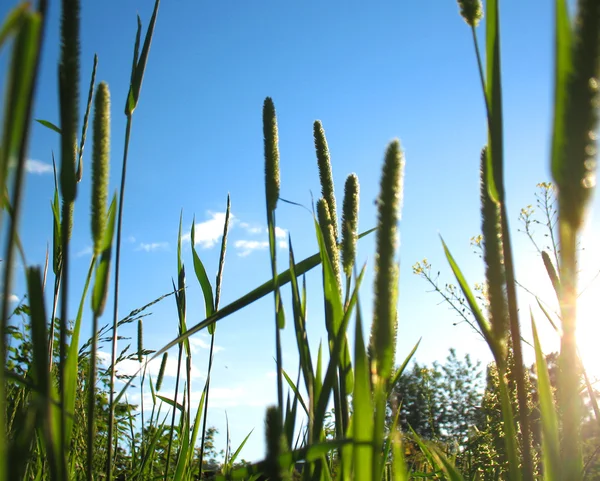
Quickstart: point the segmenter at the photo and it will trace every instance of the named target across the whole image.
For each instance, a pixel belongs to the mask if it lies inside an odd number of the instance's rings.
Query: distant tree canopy
[[[402,375],[391,396],[392,412],[394,411],[394,404],[400,408],[399,423],[404,432],[413,430],[422,438],[447,442],[458,443],[458,447],[463,446],[469,436],[469,430],[478,422],[479,410],[483,395],[484,381],[480,362],[473,362],[468,354],[463,359],[459,359],[454,349],[451,349],[443,365],[435,361],[430,368],[415,362],[410,370]]]

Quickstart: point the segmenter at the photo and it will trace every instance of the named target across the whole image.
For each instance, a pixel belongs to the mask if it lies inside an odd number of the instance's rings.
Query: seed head
[[[92,196],[91,203],[92,209],[91,224],[95,255],[100,254],[107,218],[107,207],[110,153],[110,95],[107,83],[101,82],[98,87],[96,94],[93,127],[92,179]]]
[[[354,174],[350,174],[346,179],[343,206],[342,225],[342,262],[344,271],[347,277],[351,276],[356,254],[356,245],[358,234],[359,189],[358,177]]]
[[[331,262],[332,266],[340,292],[341,292],[341,280],[339,262],[339,250],[335,239],[330,211],[327,201],[323,197],[317,201],[317,215],[319,224],[322,232],[327,253]]]
[[[166,366],[168,357],[168,352],[165,352],[162,359],[160,368],[156,384],[156,389],[158,392],[161,388],[164,376]]]
[[[458,0],[461,15],[468,25],[472,27],[477,27],[478,23],[483,17],[483,12],[481,0]]]
[[[397,224],[400,217],[400,209],[404,164],[404,160],[399,141],[395,140],[389,144],[385,157],[381,178],[380,193],[378,201],[378,221],[376,246],[374,296],[374,313],[371,336],[371,350],[375,371],[380,378],[388,379],[392,372],[394,361],[395,337],[397,318],[396,309],[398,272],[395,256],[398,240]]]
[[[323,127],[321,122],[318,119],[313,126],[315,147],[317,156],[318,165],[321,187],[322,196],[327,201],[332,222],[334,237],[337,241],[338,237],[337,210],[330,157],[328,146]]]
[[[263,111],[263,124],[264,144],[265,166],[265,181],[267,208],[268,212],[273,212],[276,208],[280,190],[279,152],[278,147],[278,132],[276,114],[274,104],[271,98],[267,97],[264,102]]]
[[[138,322],[138,333],[137,331],[138,337],[138,361],[141,363],[143,360],[143,323],[142,319],[139,319]]]

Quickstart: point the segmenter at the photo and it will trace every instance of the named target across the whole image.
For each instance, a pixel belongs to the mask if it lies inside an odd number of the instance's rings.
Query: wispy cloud
[[[125,359],[117,364],[116,371],[121,375],[133,376],[137,373],[141,366],[139,362],[135,359]],[[174,378],[177,376],[177,371],[178,363],[177,356],[169,355],[166,365],[164,374],[165,378],[169,377]],[[160,370],[162,360],[162,356],[148,363],[146,372],[152,375],[153,379],[156,379]],[[98,351],[99,362],[105,367],[110,366],[111,354],[103,351]],[[192,363],[191,370],[191,374],[192,378],[201,378],[206,376],[196,367]]]
[[[151,252],[168,249],[169,245],[168,242],[164,242],[144,243],[143,242],[139,244],[139,246],[135,249],[139,251]]]
[[[245,222],[240,222],[240,227],[250,234],[259,234],[267,230],[262,227],[258,226],[253,226]]]
[[[45,174],[49,174],[53,172],[53,165],[37,160],[32,159],[28,159],[25,164],[25,168],[28,173],[40,175]]]
[[[206,350],[210,349],[210,343],[200,337],[189,337],[190,348],[193,354],[202,349]],[[215,344],[213,347],[213,352],[216,353],[222,351],[224,348]]]
[[[226,214],[225,212],[207,213],[212,217],[208,220],[195,224],[195,244],[199,245],[203,248],[212,248],[222,236]],[[182,236],[182,241],[189,241],[191,237],[191,233],[189,233]],[[233,214],[230,214],[230,228],[234,222],[234,218]]]
[[[238,251],[238,256],[245,257],[254,251],[267,249],[269,245],[268,240],[253,240],[241,239],[234,242],[234,246]],[[277,240],[277,246],[280,248],[287,248],[288,245],[287,240],[287,230],[276,226],[275,231],[275,236]],[[268,233],[267,228],[255,227],[250,227],[247,223],[245,228],[248,233]]]
[[[234,242],[234,247],[239,250],[238,256],[243,257],[247,256],[254,251],[259,250],[263,250],[267,248],[269,244],[268,241],[246,240],[238,240]]]
[[[78,257],[91,256],[93,252],[93,250],[92,246],[88,246],[84,248],[75,253],[75,257],[80,258]]]

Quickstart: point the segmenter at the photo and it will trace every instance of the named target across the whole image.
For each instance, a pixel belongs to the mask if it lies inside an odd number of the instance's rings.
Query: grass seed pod
[[[269,96],[264,100],[263,111],[263,124],[264,144],[265,166],[265,181],[267,208],[268,212],[273,212],[276,208],[280,190],[279,152],[278,147],[278,133],[276,113],[273,101]]]
[[[337,218],[337,210],[330,157],[328,146],[323,127],[321,122],[318,119],[313,126],[314,139],[318,165],[322,196],[327,202],[329,209],[329,213],[331,218],[333,231],[336,243],[339,237]]]
[[[141,363],[143,360],[143,323],[142,319],[139,319],[138,322],[137,339],[138,345],[137,343],[138,361]]]
[[[473,28],[478,26],[480,20],[483,18],[483,12],[481,0],[458,0],[460,10],[460,14],[469,26],[473,27]]]
[[[158,391],[161,389],[164,376],[168,357],[168,352],[165,352],[162,359],[156,384],[156,390]]]
[[[483,255],[488,296],[489,300],[489,317],[494,340],[504,356],[506,347],[506,343],[509,332],[508,317],[508,308],[506,294],[506,280],[501,232],[500,213],[499,205],[490,198],[487,179],[488,181],[487,147],[484,147],[481,152],[480,163],[481,167],[480,174],[480,189],[482,224],[481,223],[483,242]]]
[[[96,94],[93,127],[92,177],[91,221],[94,255],[100,254],[107,218],[107,208],[109,173],[110,151],[110,93],[107,84],[103,82],[99,84]]]
[[[326,249],[329,256],[339,289],[341,293],[341,279],[339,261],[339,252],[334,233],[333,222],[331,218],[329,206],[327,200],[322,198],[317,201],[317,217],[323,236]]]
[[[378,200],[378,215],[375,264],[374,299],[374,310],[371,337],[371,345],[372,361],[377,374],[380,378],[388,379],[392,372],[394,361],[395,339],[397,320],[396,305],[397,295],[398,270],[395,258],[398,241],[398,230],[397,226],[400,216],[404,162],[404,157],[397,139],[390,143],[387,149],[381,176],[380,193]]]
[[[352,274],[352,269],[355,262],[356,250],[356,246],[358,235],[359,188],[359,184],[358,177],[354,174],[350,174],[346,180],[343,204],[342,221],[342,263],[345,274],[349,278]]]

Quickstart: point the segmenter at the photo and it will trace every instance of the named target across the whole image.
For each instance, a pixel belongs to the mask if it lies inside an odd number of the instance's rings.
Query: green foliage
[[[581,0],[573,24],[564,1],[556,0],[556,86],[552,148],[552,170],[557,188],[555,209],[551,184],[541,184],[540,202],[551,242],[542,249],[536,245],[560,302],[561,353],[544,357],[535,332],[536,369],[527,370],[523,364],[515,278],[505,200],[499,0],[487,0],[485,76],[475,30],[483,14],[480,0],[459,0],[460,13],[471,28],[487,114],[488,144],[481,157],[482,235],[473,239],[486,265],[486,282],[472,290],[446,244],[442,244],[458,285],[439,288],[426,259],[414,267],[488,343],[495,360],[487,369],[485,390],[479,386],[479,365],[451,351],[445,363],[426,367],[415,363],[410,371],[403,371],[417,346],[400,368],[395,369],[398,285],[398,222],[400,217],[404,156],[397,139],[388,144],[382,167],[378,209],[373,310],[370,341],[365,345],[359,290],[367,268],[356,266],[356,243],[358,236],[358,178],[351,174],[346,181],[341,230],[342,267],[346,278],[345,294],[341,280],[337,211],[329,150],[321,122],[312,124],[322,192],[315,221],[318,253],[296,263],[290,237],[288,270],[278,272],[275,211],[280,197],[278,130],[274,101],[268,96],[263,105],[264,167],[271,278],[224,307],[219,307],[231,203],[229,197],[215,289],[195,248],[194,225],[191,232],[193,265],[204,299],[206,318],[188,328],[186,307],[191,290],[186,286],[180,218],[174,290],[118,320],[120,250],[127,162],[133,113],[137,107],[160,2],[156,0],[142,48],[139,16],[125,109],[127,119],[120,190],[107,211],[110,132],[108,87],[101,83],[96,90],[92,176],[92,233],[94,251],[75,317],[69,315],[68,295],[74,292],[69,264],[69,249],[78,182],[83,178],[83,152],[97,66],[95,58],[79,144],[79,1],[62,0],[59,81],[60,127],[45,119],[37,121],[61,136],[61,160],[52,203],[54,291],[47,296],[41,266],[26,266],[27,298],[10,316],[8,302],[17,252],[25,260],[18,232],[24,166],[47,4],[42,0],[37,10],[25,4],[12,10],[0,30],[0,45],[10,40],[12,49],[0,155],[2,210],[10,214],[7,226],[0,333],[0,400],[0,480],[131,479],[135,480],[250,479],[321,481],[440,479],[577,480],[598,475],[597,448],[599,444],[597,394],[578,362],[576,349],[577,241],[595,173],[600,18],[597,1]],[[213,428],[207,427],[210,380],[216,323],[272,292],[274,296],[278,404],[266,412],[266,460],[252,464],[237,459],[251,434],[235,449],[230,446],[228,426],[225,451],[216,451]],[[142,322],[146,308],[173,294],[178,316],[177,335],[155,351],[144,349]],[[327,345],[313,360],[308,340],[306,271],[321,265]],[[206,327],[212,336],[207,377],[199,404],[192,406],[190,337]],[[281,332],[286,326],[281,289],[290,284],[293,320],[300,362],[295,383],[283,368]],[[115,249],[114,304],[112,327],[98,325],[108,294],[113,245]],[[174,396],[161,392],[169,349],[178,347]],[[137,349],[117,348],[119,326],[138,322]],[[83,310],[93,275],[91,298],[93,319],[91,337],[80,344]],[[139,383],[141,402],[149,385],[153,405],[135,407],[126,400],[134,381]],[[118,364],[136,360],[140,369],[134,376],[117,374]],[[148,363],[163,356],[156,386],[147,374]],[[108,368],[98,363],[98,350],[109,344],[113,353]],[[526,234],[533,240],[531,207],[520,212]],[[346,331],[355,320],[355,340],[351,356]],[[15,175],[9,178],[8,165],[16,164]],[[125,383],[120,392],[114,390],[118,378]],[[46,297],[52,297],[52,308],[46,308]],[[202,428],[201,446],[195,446]]]

